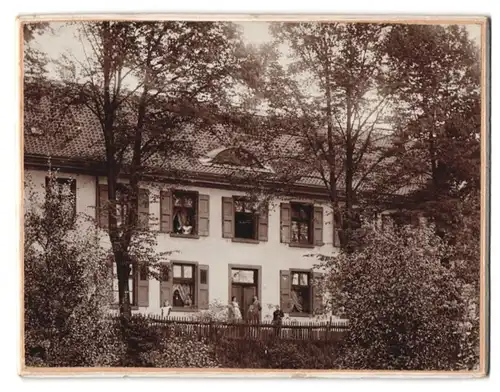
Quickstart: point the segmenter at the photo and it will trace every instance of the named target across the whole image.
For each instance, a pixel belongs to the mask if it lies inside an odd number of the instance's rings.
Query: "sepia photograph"
[[[486,375],[488,366],[487,279],[487,158],[487,17],[398,19],[368,18],[206,18],[73,18],[20,18],[21,129],[23,165],[21,292],[21,374],[30,375],[93,371],[116,373],[183,371],[220,374],[244,371],[325,374],[368,372]]]

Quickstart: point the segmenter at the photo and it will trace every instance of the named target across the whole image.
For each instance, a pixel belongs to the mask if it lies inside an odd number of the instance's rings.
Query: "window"
[[[257,159],[249,152],[241,148],[229,148],[216,155],[212,162],[216,164],[235,166],[239,166],[252,167],[262,169],[263,165],[259,163]]]
[[[118,283],[117,270],[116,263],[113,263],[113,304],[118,305],[119,303],[119,290]],[[133,270],[131,266],[130,270],[128,286],[129,290],[129,300],[131,305],[136,305],[134,288],[135,282]]]
[[[255,284],[257,281],[257,272],[256,270],[242,269],[232,269],[231,272],[232,283]]]
[[[313,244],[312,226],[313,228],[313,210],[311,205],[299,203],[291,203],[291,242],[301,244]]]
[[[310,273],[307,272],[293,271],[291,273],[291,304],[292,302],[291,311],[293,313],[311,313],[311,296]]]
[[[235,238],[257,240],[258,228],[258,216],[255,204],[245,199],[241,198],[234,198],[235,224]]]
[[[177,191],[173,193],[173,233],[183,235],[197,235],[197,216],[198,194],[194,192],[185,192]]]
[[[76,216],[76,179],[57,177],[59,178],[54,178],[54,185],[52,188],[50,185],[50,177],[46,177],[46,181],[45,183],[47,192],[51,192],[55,191],[60,203],[71,203],[73,207],[73,215]]]
[[[119,227],[126,223],[128,211],[129,193],[129,187],[125,184],[117,184],[116,193],[116,212],[117,226]]]
[[[173,278],[173,284],[172,288],[173,300],[172,302],[174,307],[195,307],[195,266],[190,264],[173,264],[172,270]]]

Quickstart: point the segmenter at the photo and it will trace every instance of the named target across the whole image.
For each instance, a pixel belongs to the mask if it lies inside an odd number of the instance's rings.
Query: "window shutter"
[[[223,238],[234,238],[234,216],[233,197],[222,197],[222,234]]]
[[[268,206],[266,205],[261,211],[258,218],[258,240],[261,241],[268,241],[268,214],[269,216]]]
[[[160,307],[165,307],[167,300],[170,305],[172,305],[172,285],[173,283],[172,278],[172,274],[170,269],[170,265],[166,264],[161,264],[160,267]]]
[[[140,307],[149,307],[149,280],[148,267],[143,265],[139,269],[139,273],[135,276],[138,282],[137,287],[137,305]]]
[[[149,227],[149,191],[146,189],[139,189],[138,202],[138,227],[142,230],[147,230]]]
[[[198,309],[209,309],[209,265],[199,265],[198,270]]]
[[[290,312],[291,308],[291,293],[290,270],[280,270],[280,307],[283,312]]]
[[[172,216],[172,200],[170,191],[160,191],[160,231],[163,232],[168,233],[171,231],[172,227],[171,214]]]
[[[98,217],[97,217],[100,228],[108,228],[108,222],[109,224],[108,215],[108,186],[104,184],[98,184],[98,207],[97,209]]]
[[[313,272],[312,292],[313,296],[313,313],[316,314],[322,314],[324,311],[323,295],[322,290],[318,286],[321,282],[324,276],[322,273],[317,272]]]
[[[198,198],[198,235],[203,236],[209,236],[209,195],[204,195],[200,194]]]
[[[289,203],[281,203],[280,208],[280,241],[283,243],[290,243],[291,220],[291,207]]]
[[[314,245],[317,246],[321,246],[324,244],[323,241],[323,208],[321,207],[314,207],[313,228],[314,226]]]

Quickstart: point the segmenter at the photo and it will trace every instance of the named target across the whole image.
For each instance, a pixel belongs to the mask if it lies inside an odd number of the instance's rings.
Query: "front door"
[[[239,304],[243,319],[248,319],[248,310],[253,301],[254,296],[258,295],[257,270],[241,269],[232,269],[231,274],[232,279],[231,296],[235,296],[238,303]]]

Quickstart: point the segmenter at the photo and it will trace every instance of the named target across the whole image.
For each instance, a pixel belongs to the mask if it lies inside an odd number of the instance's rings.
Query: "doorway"
[[[248,310],[253,301],[253,297],[257,296],[260,302],[259,291],[259,270],[243,267],[236,267],[230,267],[230,297],[236,297],[236,301],[238,302],[244,320],[248,320]]]

